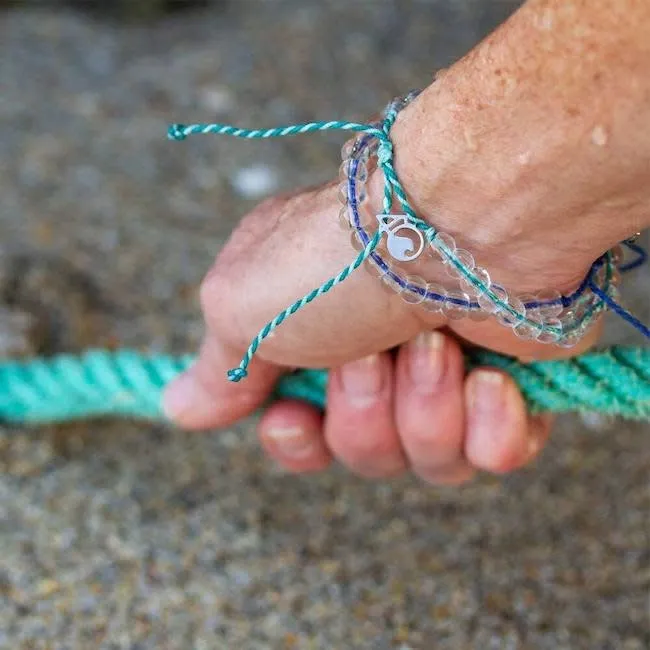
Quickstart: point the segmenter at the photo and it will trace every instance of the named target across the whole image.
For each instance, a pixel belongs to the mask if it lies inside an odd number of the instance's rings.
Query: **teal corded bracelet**
[[[500,323],[513,329],[518,337],[571,347],[581,339],[603,311],[610,307],[650,339],[650,330],[617,303],[617,281],[622,257],[620,248],[610,251],[594,262],[586,278],[573,294],[565,296],[556,291],[547,291],[537,295],[510,296],[505,288],[493,282],[487,270],[477,266],[471,253],[457,247],[453,238],[417,216],[410,204],[393,166],[394,152],[390,132],[399,112],[419,95],[418,91],[412,91],[404,99],[397,98],[385,109],[383,122],[369,124],[335,121],[310,123],[263,130],[250,130],[220,124],[172,125],[168,134],[171,139],[180,140],[195,134],[229,135],[249,139],[263,139],[336,129],[357,132],[358,136],[344,147],[342,173],[344,177],[340,195],[344,204],[340,218],[343,225],[353,230],[353,244],[359,251],[356,259],[339,273],[291,305],[266,324],[250,344],[239,366],[228,371],[228,378],[235,383],[246,377],[249,364],[262,342],[286,319],[345,280],[353,271],[366,264],[378,274],[386,285],[394,289],[409,303],[421,305],[430,310],[443,312],[452,319],[468,315],[476,320],[494,315]],[[448,275],[460,283],[460,289],[449,291],[439,285],[400,272],[399,265],[411,264],[425,253],[434,257],[446,268]],[[362,185],[369,176],[368,163],[373,159],[385,178],[382,210],[367,222],[363,221],[361,209],[368,199]],[[392,211],[395,196],[402,213]],[[382,247],[392,259],[388,262],[382,252]]]

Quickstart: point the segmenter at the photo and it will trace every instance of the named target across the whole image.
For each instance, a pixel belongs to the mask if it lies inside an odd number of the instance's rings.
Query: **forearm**
[[[441,226],[452,230],[457,227],[478,246],[499,246],[512,232],[528,209],[535,209],[539,228],[586,228],[598,249],[650,225],[650,196],[646,187],[650,178],[650,44],[650,4],[641,0],[622,0],[615,3],[604,0],[531,0],[489,37],[438,79],[395,127],[395,136],[406,143],[409,154],[398,158],[398,170],[408,183],[414,201],[423,211],[435,212]]]

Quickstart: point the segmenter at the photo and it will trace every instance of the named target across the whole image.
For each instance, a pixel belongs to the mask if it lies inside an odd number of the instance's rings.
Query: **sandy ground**
[[[105,422],[38,430],[0,429],[0,647],[13,650],[38,648],[211,649],[267,648],[461,650],[469,649],[642,650],[650,647],[650,449],[647,426],[610,422],[590,423],[563,417],[543,459],[534,467],[502,480],[485,476],[461,490],[430,489],[408,478],[384,484],[365,483],[337,469],[309,480],[283,475],[264,459],[257,446],[251,422],[211,435],[185,435],[157,425]],[[95,345],[124,345],[179,352],[195,349],[202,330],[195,289],[236,220],[265,192],[321,181],[336,173],[340,135],[253,144],[207,138],[180,145],[165,141],[166,123],[213,117],[246,125],[275,124],[307,119],[364,118],[402,90],[425,84],[432,71],[456,59],[514,7],[510,2],[291,1],[233,0],[215,8],[146,27],[121,27],[75,14],[16,10],[0,15],[0,326],[4,354],[52,353]],[[630,280],[625,291],[643,317],[649,317],[647,269]],[[40,325],[24,340],[7,332],[29,317]],[[612,323],[608,340],[633,341],[626,329]]]

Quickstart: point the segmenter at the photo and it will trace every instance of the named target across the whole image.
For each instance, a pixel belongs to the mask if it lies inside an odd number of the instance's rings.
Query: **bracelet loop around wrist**
[[[345,144],[342,149],[340,199],[343,204],[339,217],[342,226],[351,231],[351,241],[357,251],[363,250],[378,232],[381,236],[380,244],[365,260],[366,268],[406,302],[428,311],[440,313],[451,320],[467,317],[473,320],[484,320],[493,316],[503,325],[512,328],[517,337],[569,347],[575,345],[586,333],[606,307],[600,296],[592,290],[592,284],[611,298],[616,300],[619,275],[617,267],[622,258],[619,250],[605,254],[592,265],[588,275],[575,292],[565,296],[554,290],[545,290],[536,295],[511,293],[491,279],[489,272],[475,263],[474,256],[468,251],[457,247],[453,237],[436,229],[426,222],[395,210],[389,215],[373,209],[366,191],[366,183],[371,173],[388,163],[386,141],[378,141],[372,134],[362,133]],[[412,93],[402,100],[395,100],[386,108],[385,115],[396,114],[417,96]],[[423,267],[429,271],[425,280],[417,271]]]
[[[355,132],[356,136],[343,146],[339,198],[343,204],[339,217],[341,224],[351,232],[352,245],[358,252],[357,257],[336,275],[288,307],[265,325],[251,342],[239,366],[228,371],[230,381],[240,381],[246,377],[249,364],[262,342],[289,317],[345,280],[363,265],[388,288],[408,303],[443,315],[452,321],[466,316],[478,321],[493,317],[521,338],[568,347],[575,345],[585,334],[602,312],[611,309],[649,339],[650,329],[622,307],[618,301],[619,271],[631,270],[643,262],[645,253],[636,244],[624,244],[634,252],[641,251],[640,261],[623,264],[620,246],[607,252],[595,261],[580,286],[569,296],[550,289],[535,295],[516,295],[492,280],[488,271],[476,263],[473,254],[457,246],[455,239],[424,220],[415,213],[393,166],[394,150],[390,132],[399,112],[418,97],[418,91],[413,91],[404,97],[393,100],[385,110],[383,121],[369,124],[342,121],[314,122],[275,128],[250,130],[219,124],[172,125],[167,133],[171,140],[182,140],[193,134],[217,134],[249,139],[266,139],[335,129]],[[384,179],[382,208],[376,209],[368,200],[365,184],[373,170],[381,171]],[[425,261],[433,274],[414,272],[414,268]]]

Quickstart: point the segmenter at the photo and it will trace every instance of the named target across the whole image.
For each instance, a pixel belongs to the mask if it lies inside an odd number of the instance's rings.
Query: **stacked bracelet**
[[[617,266],[623,258],[619,248],[604,255],[593,264],[587,277],[576,291],[566,296],[555,290],[545,290],[536,295],[529,294],[513,295],[500,285],[493,283],[487,270],[476,265],[473,255],[468,251],[457,247],[453,237],[405,214],[376,214],[369,202],[365,185],[371,173],[377,167],[378,143],[371,135],[362,134],[343,145],[339,198],[343,205],[338,217],[342,227],[351,230],[352,245],[358,250],[365,249],[377,232],[382,235],[381,243],[365,260],[366,268],[406,302],[428,311],[440,313],[452,321],[467,317],[478,322],[494,316],[501,324],[511,328],[518,337],[571,347],[583,337],[607,305],[590,287],[593,282],[612,299],[616,297],[619,274]],[[456,282],[452,285],[427,281],[407,268],[417,261]],[[384,113],[396,113],[416,96],[412,93],[402,100],[394,100]]]
[[[493,317],[521,338],[570,347],[576,344],[593,325],[601,313],[610,308],[649,339],[650,329],[618,304],[619,271],[632,270],[645,261],[645,252],[634,243],[626,242],[626,246],[638,255],[638,260],[622,265],[622,249],[618,246],[595,261],[580,286],[568,296],[554,290],[522,295],[510,292],[493,280],[487,270],[478,265],[470,252],[458,247],[453,237],[438,230],[415,213],[393,167],[393,148],[390,131],[400,110],[419,95],[415,90],[402,99],[396,99],[385,109],[383,122],[368,124],[339,121],[317,122],[267,129],[245,129],[218,124],[171,125],[168,134],[171,139],[182,140],[193,134],[220,134],[249,139],[262,139],[337,129],[358,133],[343,148],[342,180],[339,195],[343,205],[339,217],[341,224],[351,232],[352,245],[358,252],[356,259],[334,276],[288,307],[265,325],[251,342],[239,366],[228,371],[230,381],[239,381],[245,377],[251,360],[264,340],[289,317],[348,278],[359,267],[364,266],[388,288],[408,303],[433,312],[439,312],[451,320],[467,317],[477,321]],[[374,209],[364,187],[371,172],[381,170],[384,177],[384,195],[381,209]],[[427,266],[427,273],[415,273],[421,266]],[[430,271],[434,281],[422,279]],[[392,207],[395,201],[400,207],[398,212]]]

